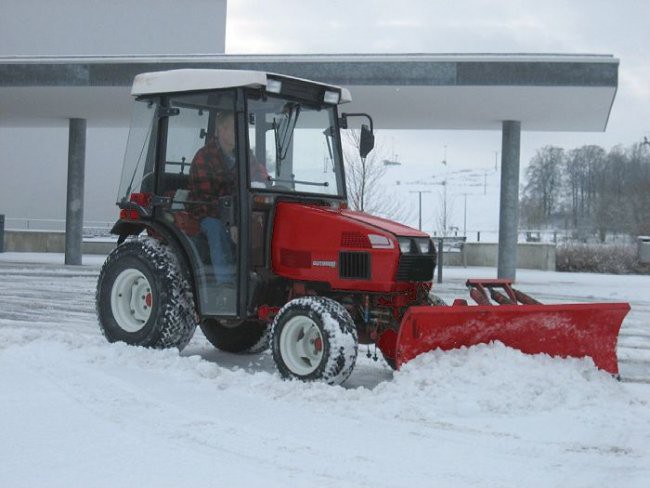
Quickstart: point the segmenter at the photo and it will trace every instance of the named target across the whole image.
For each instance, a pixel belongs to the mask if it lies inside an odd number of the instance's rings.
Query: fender
[[[140,220],[136,221],[120,219],[116,222],[110,232],[119,235],[118,242],[118,246],[123,243],[128,236],[138,236],[143,230],[147,229],[149,234],[155,237],[159,236],[173,248],[174,253],[181,262],[180,265],[182,270],[189,275],[192,291],[195,297],[195,305],[201,314],[200,306],[201,302],[199,294],[200,293],[194,270],[199,268],[195,258],[186,239],[185,239],[168,224],[163,221],[157,220]]]

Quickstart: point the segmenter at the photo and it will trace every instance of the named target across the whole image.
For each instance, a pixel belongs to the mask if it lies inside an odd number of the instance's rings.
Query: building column
[[[518,229],[520,149],[521,122],[517,121],[504,121],[502,125],[502,150],[500,204],[498,256],[498,278],[510,279],[514,281],[516,276]]]
[[[67,182],[66,224],[65,235],[65,265],[82,265],[83,210],[86,136],[86,119],[71,118],[69,122],[68,169]]]

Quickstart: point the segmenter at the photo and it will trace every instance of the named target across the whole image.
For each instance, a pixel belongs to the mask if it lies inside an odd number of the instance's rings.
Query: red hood
[[[339,212],[344,216],[373,226],[391,233],[397,236],[420,237],[430,237],[426,233],[384,218],[373,216],[363,212],[346,209]]]

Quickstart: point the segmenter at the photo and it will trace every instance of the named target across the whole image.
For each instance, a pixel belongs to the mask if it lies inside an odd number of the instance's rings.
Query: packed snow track
[[[343,387],[282,380],[268,351],[260,355],[234,355],[215,350],[198,329],[185,351],[146,349],[108,343],[101,334],[95,314],[94,292],[101,261],[78,267],[64,267],[52,256],[0,254],[0,441],[0,486],[22,487],[45,486],[279,486],[384,487],[585,486],[645,487],[650,476],[650,317],[650,277],[627,277],[519,271],[517,286],[546,303],[585,301],[630,301],[632,310],[624,322],[619,342],[621,382],[594,368],[589,360],[527,356],[498,344],[443,353],[436,351],[421,356],[396,373],[362,347],[355,370]],[[494,270],[447,268],[446,283],[435,290],[445,300],[465,295],[464,278],[486,276]]]

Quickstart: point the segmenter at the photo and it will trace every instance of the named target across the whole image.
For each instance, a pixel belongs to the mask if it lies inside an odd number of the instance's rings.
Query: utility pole
[[[410,191],[410,193],[418,193],[419,204],[418,219],[418,229],[422,231],[422,193],[431,193],[430,191],[426,191],[419,190],[415,191]]]
[[[444,147],[444,158],[442,162],[445,167],[445,180],[441,183],[443,187],[443,236],[446,237],[447,227],[447,179],[448,175],[447,154],[447,144]]]
[[[447,224],[447,181],[446,179],[442,182],[443,190],[443,236],[446,236]]]
[[[467,220],[467,193],[464,193],[464,218],[463,235],[466,236],[467,236],[467,228],[466,224]]]

